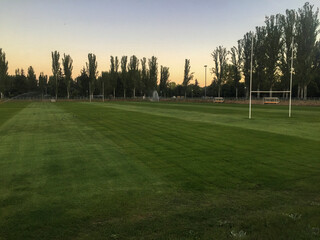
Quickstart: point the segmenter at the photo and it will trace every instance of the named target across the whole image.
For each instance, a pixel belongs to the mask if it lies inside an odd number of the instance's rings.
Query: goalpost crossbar
[[[251,93],[289,93],[292,91],[251,91]]]

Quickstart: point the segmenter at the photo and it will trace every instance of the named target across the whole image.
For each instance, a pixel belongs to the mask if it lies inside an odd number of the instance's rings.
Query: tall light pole
[[[205,100],[206,98],[206,86],[207,72],[207,65],[204,65],[205,69]]]

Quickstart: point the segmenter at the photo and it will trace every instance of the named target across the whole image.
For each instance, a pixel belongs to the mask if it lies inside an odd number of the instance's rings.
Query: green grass
[[[0,239],[241,239],[320,239],[320,107],[294,107],[292,119],[287,118],[288,109],[283,106],[253,106],[253,120],[247,120],[248,105],[223,105],[180,103],[142,103],[126,102],[104,103],[45,103],[10,102],[0,104]],[[241,231],[247,234],[242,238],[237,235]]]

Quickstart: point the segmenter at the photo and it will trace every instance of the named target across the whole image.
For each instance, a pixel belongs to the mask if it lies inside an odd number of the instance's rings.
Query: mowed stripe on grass
[[[317,237],[313,231],[319,224],[320,206],[319,184],[320,154],[317,135],[306,128],[306,133],[315,138],[303,138],[250,129],[223,124],[195,120],[199,113],[214,119],[215,109],[205,105],[194,105],[111,103],[31,103],[21,111],[14,114],[1,126],[0,179],[0,239],[32,239],[36,238],[57,239],[127,239],[209,239],[213,238],[228,239],[232,232],[245,231],[249,238],[270,239],[275,237],[297,239],[304,237]],[[238,112],[243,120],[242,107],[224,105],[215,108],[227,120],[234,117],[234,112]],[[276,109],[271,117],[282,124],[283,118]],[[303,124],[318,124],[307,117]],[[297,214],[297,219],[292,219],[291,214]]]
[[[119,102],[112,103],[107,106],[123,110],[151,114],[157,116],[162,116],[173,117],[184,120],[202,122],[212,124],[217,124],[235,127],[239,127],[254,130],[271,132],[273,133],[289,135],[297,137],[320,141],[320,107],[305,107],[293,106],[293,118],[288,118],[288,107],[284,106],[260,105],[254,105],[252,111],[253,119],[248,120],[248,106],[240,104],[237,105],[233,104],[226,105],[220,104],[191,104],[159,103],[154,103],[152,104],[144,102],[127,102],[125,103]]]

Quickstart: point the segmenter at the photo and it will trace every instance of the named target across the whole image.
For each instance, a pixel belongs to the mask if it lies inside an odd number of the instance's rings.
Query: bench
[[[216,103],[224,103],[224,98],[222,97],[214,97],[213,102]]]
[[[278,104],[280,103],[280,99],[277,97],[264,97],[263,102],[265,104]]]

